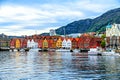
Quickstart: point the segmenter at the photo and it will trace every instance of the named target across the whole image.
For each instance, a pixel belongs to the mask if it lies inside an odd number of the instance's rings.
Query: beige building
[[[111,25],[107,25],[106,28],[106,37],[119,36],[120,36],[120,24],[115,24],[115,23]]]
[[[112,48],[120,48],[120,24],[115,24],[115,23],[111,25],[107,25],[106,28],[106,35],[107,39],[106,42],[106,46],[108,46]]]

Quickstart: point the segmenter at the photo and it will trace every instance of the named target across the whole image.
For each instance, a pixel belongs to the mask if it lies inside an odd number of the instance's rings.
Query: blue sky
[[[59,27],[64,26],[71,22],[82,19],[90,18],[94,18],[101,15],[102,14],[109,10],[120,7],[120,1],[118,0],[0,0],[0,33],[4,33],[7,35],[33,35],[37,30],[37,34],[39,34],[45,32],[49,32],[50,29],[55,29]]]

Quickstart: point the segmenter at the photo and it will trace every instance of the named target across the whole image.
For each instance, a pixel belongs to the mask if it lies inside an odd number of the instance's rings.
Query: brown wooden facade
[[[61,48],[62,43],[61,40],[62,42],[64,38],[59,36],[39,36],[35,35],[33,36],[27,37],[20,39],[16,39],[18,38],[11,39],[10,43],[10,47],[12,48],[16,48],[16,40],[20,40],[17,42],[17,47],[20,48],[18,47],[22,48],[26,48],[27,46],[27,41],[30,40],[31,42],[32,39],[36,42],[38,43],[38,48],[48,48],[52,49]],[[72,49],[79,49],[77,48],[82,49],[86,49],[100,47],[101,39],[102,38],[95,37],[88,34],[84,34],[82,35],[78,38],[67,38],[65,39],[70,39],[72,43]]]

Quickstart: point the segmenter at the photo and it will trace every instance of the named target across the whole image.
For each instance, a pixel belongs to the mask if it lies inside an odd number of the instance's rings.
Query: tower
[[[50,36],[52,36],[56,35],[56,33],[54,29],[50,29],[50,33],[49,31]]]

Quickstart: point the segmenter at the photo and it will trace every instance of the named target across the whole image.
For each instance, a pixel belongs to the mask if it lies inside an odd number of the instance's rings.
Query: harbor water
[[[0,80],[120,80],[120,56],[95,56],[87,55],[87,53],[79,53],[61,52],[9,52],[5,51],[7,52],[0,52]]]

